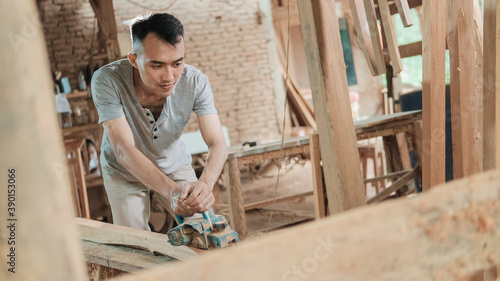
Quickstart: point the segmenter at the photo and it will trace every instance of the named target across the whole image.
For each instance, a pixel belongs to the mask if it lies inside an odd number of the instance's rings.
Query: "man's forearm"
[[[227,159],[227,148],[225,142],[220,142],[222,143],[215,144],[211,146],[208,154],[207,163],[203,172],[199,180],[200,181],[204,182],[212,188],[217,181],[220,175],[225,163]]]
[[[178,185],[157,168],[150,160],[135,147],[122,149],[117,158],[118,162],[124,167],[143,184],[163,196],[169,199],[172,195],[172,192],[180,192],[180,189],[177,191]]]

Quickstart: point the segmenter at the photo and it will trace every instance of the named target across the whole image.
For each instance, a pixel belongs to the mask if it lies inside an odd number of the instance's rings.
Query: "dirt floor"
[[[242,175],[241,180],[242,184],[244,205],[265,200],[273,200],[276,188],[276,198],[312,191],[313,181],[310,161],[301,161],[301,163],[291,163],[287,165],[280,170],[280,177],[278,185],[276,187],[277,179],[278,167],[272,163],[263,164],[265,170],[252,173],[248,171],[242,171]],[[296,224],[314,218],[314,205],[312,196],[309,196],[284,202],[268,205],[263,208],[251,210],[246,212],[247,229],[250,236],[256,233],[277,229],[283,226]],[[227,202],[227,192],[221,191],[221,200],[223,203]]]

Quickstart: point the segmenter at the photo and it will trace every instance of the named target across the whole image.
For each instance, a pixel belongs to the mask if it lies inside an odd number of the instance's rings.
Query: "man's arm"
[[[172,193],[180,193],[181,189],[175,182],[170,179],[162,172],[141,152],[136,148],[133,135],[130,126],[124,117],[108,120],[102,123],[105,131],[118,162],[120,164],[124,167],[142,183],[159,194],[169,199],[172,197]]]
[[[197,212],[202,212],[207,211],[213,204],[215,200],[212,191],[214,186],[220,175],[227,158],[227,148],[220,121],[217,114],[208,114],[198,117],[199,128],[203,138],[209,149],[208,157],[205,168],[199,180],[196,184],[185,184],[179,201],[195,210]]]

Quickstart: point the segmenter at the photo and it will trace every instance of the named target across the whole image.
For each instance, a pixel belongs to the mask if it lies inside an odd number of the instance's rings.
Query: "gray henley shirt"
[[[162,171],[166,174],[174,172],[183,165],[191,164],[192,159],[180,137],[188,123],[192,110],[198,116],[217,113],[214,105],[212,92],[207,76],[192,66],[186,64],[184,70],[175,86],[171,95],[167,98],[160,116],[157,121],[148,109],[142,108],[135,94],[133,79],[133,68],[129,61],[124,59],[106,65],[94,73],[91,84],[93,97],[99,116],[99,123],[116,118],[125,117],[131,128],[134,138],[136,148],[140,151]],[[121,175],[127,180],[134,182],[139,181],[118,162],[106,135],[104,132],[101,148],[101,166],[108,174]]]

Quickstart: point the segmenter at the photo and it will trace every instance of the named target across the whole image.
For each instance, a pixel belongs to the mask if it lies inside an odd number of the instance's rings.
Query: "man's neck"
[[[159,97],[150,92],[148,92],[145,86],[140,77],[139,72],[136,68],[133,68],[133,78],[135,93],[138,100],[142,107],[143,107],[147,108],[156,106],[161,105],[165,102],[165,98]]]

